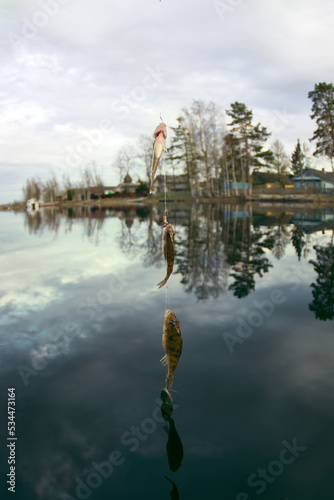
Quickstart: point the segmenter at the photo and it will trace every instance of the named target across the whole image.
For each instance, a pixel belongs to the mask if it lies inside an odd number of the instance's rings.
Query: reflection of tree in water
[[[250,292],[255,290],[255,275],[258,274],[261,278],[265,272],[267,272],[272,265],[269,260],[265,255],[264,248],[268,248],[268,235],[257,228],[252,227],[248,218],[243,217],[237,226],[232,243],[227,249],[228,255],[228,261],[231,265],[231,269],[230,276],[234,277],[234,282],[229,286],[229,290],[232,290],[234,295],[240,299],[248,296]]]
[[[216,297],[227,289],[227,280],[228,274],[226,270],[224,248],[222,244],[222,227],[220,222],[221,208],[219,205],[208,205],[200,208],[193,205],[189,213],[189,217],[184,231],[180,231],[176,240],[176,261],[177,269],[175,272],[182,275],[181,283],[184,284],[188,293],[194,292],[197,297],[202,300],[206,299],[210,296]]]
[[[312,289],[313,300],[309,307],[310,310],[314,312],[316,318],[325,321],[334,319],[334,258],[333,235],[331,243],[326,246],[314,246],[316,253],[316,261],[312,260],[309,262],[313,264],[315,270],[318,274],[316,282],[311,284]]]
[[[291,236],[291,240],[292,244],[295,249],[299,261],[300,261],[303,251],[303,249],[306,244],[305,237],[304,239],[305,235],[303,228],[296,226],[295,225],[292,229]]]
[[[132,228],[134,219],[126,215],[121,218],[121,233],[119,239],[120,248],[124,253],[129,254],[133,250],[135,251],[137,243],[136,232],[132,232]]]
[[[272,248],[272,253],[277,260],[280,260],[285,254],[285,249],[290,241],[290,234],[287,225],[283,225],[280,219],[277,226],[274,229],[271,235],[274,241],[274,244]]]
[[[103,227],[105,219],[105,211],[100,208],[102,207],[92,207],[92,209],[88,212],[87,216],[82,219],[84,228],[85,234],[89,240],[93,241],[94,238],[94,244],[97,245],[99,244],[101,235],[101,230]]]
[[[157,224],[155,222],[153,218],[153,212],[151,211],[148,216],[147,223],[147,229],[146,238],[140,247],[145,249],[144,264],[145,267],[149,267],[154,266],[161,262],[162,256],[162,236],[161,227]]]
[[[25,213],[24,227],[28,227],[29,234],[42,234],[45,230],[57,233],[59,229],[61,221],[61,215],[58,211],[51,209],[46,209],[48,210],[43,210],[43,214],[41,211],[37,211],[30,213]]]
[[[268,248],[268,236],[258,228],[251,226],[249,215],[245,210],[239,211],[238,207],[214,205],[205,205],[199,208],[193,205],[188,222],[182,235],[178,235],[176,242],[177,249],[176,254],[177,272],[182,275],[181,283],[185,285],[187,292],[194,292],[199,299],[206,299],[211,296],[215,298],[229,289],[239,298],[246,297],[255,287],[255,274],[262,276],[272,266],[265,255],[264,248]],[[231,276],[235,280],[228,287],[228,281]]]

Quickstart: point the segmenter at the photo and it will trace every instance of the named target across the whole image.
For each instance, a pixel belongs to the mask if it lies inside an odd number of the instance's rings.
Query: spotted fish
[[[149,193],[152,193],[153,184],[156,172],[162,153],[165,149],[165,140],[167,137],[167,129],[166,124],[162,122],[156,128],[154,132],[153,136],[155,140],[153,146],[153,159],[152,163],[151,184]]]
[[[172,386],[174,377],[174,372],[177,366],[180,357],[182,352],[182,339],[179,322],[172,310],[166,310],[164,320],[162,343],[165,350],[165,356],[161,360],[162,364],[167,365],[168,369],[167,377],[166,382],[166,389],[168,393]]]
[[[167,272],[165,278],[160,282],[157,285],[159,289],[164,286],[172,273],[173,269],[174,261],[174,232],[171,224],[166,221],[162,228],[166,228],[163,235],[163,249],[164,257],[166,261],[167,265]]]

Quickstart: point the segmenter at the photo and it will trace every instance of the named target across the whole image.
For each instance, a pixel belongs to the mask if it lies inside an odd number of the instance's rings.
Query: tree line
[[[252,172],[255,168],[277,173],[279,180],[290,173],[297,174],[312,163],[309,145],[298,138],[295,148],[290,158],[285,151],[284,144],[277,139],[269,146],[267,142],[272,133],[260,123],[254,123],[253,112],[245,103],[236,101],[224,112],[213,100],[207,103],[195,98],[189,108],[183,108],[176,120],[176,127],[170,127],[172,135],[165,159],[167,172],[176,172],[186,175],[192,196],[198,194],[199,184],[203,187],[202,191],[206,196],[238,194],[240,189],[246,194]],[[334,84],[322,82],[315,85],[314,89],[307,94],[312,102],[312,111],[311,118],[316,122],[317,127],[310,141],[315,143],[314,157],[324,156],[330,160],[333,173],[334,143]],[[152,154],[152,137],[141,135],[136,146],[125,146],[119,150],[113,167],[118,169],[120,182],[124,182],[124,178],[131,179],[130,172],[144,169],[147,182],[150,183],[150,174]],[[23,187],[24,200],[32,197],[46,201],[55,201],[55,197],[60,188],[60,183],[54,174],[47,180],[42,182],[38,177],[28,179]],[[103,179],[97,168],[96,163],[93,162],[82,171],[78,187],[97,186],[97,192],[103,188]],[[70,191],[74,186],[69,176],[64,174],[62,180],[63,190]],[[225,115],[229,121],[225,124]]]
[[[104,183],[100,170],[97,166],[96,162],[93,161],[80,171],[79,175],[79,179],[77,182],[73,182],[68,174],[63,173],[61,180],[59,180],[54,172],[51,172],[50,177],[45,180],[41,180],[39,176],[28,178],[22,188],[24,201],[33,198],[38,200],[42,200],[47,203],[56,201],[57,196],[62,192],[67,195],[68,200],[72,199],[74,189],[81,188],[85,194],[86,201],[89,199],[89,187],[95,187],[98,196],[102,196]]]
[[[194,196],[198,190],[199,183],[204,184],[204,194],[209,196],[218,195],[230,195],[232,190],[239,194],[238,183],[246,194],[249,185],[251,173],[255,168],[278,174],[279,180],[290,173],[298,175],[306,166],[312,166],[312,157],[308,142],[301,143],[299,137],[290,158],[285,151],[284,144],[277,139],[269,147],[267,142],[272,133],[260,123],[254,123],[253,112],[245,103],[235,101],[225,112],[213,101],[207,103],[195,99],[189,108],[183,108],[176,120],[177,126],[171,127],[172,136],[165,160],[167,164],[166,171],[175,173],[176,170],[186,175],[191,193]],[[334,142],[334,84],[318,83],[308,95],[312,102],[312,111],[311,118],[317,123],[317,129],[309,140],[315,142],[314,157],[324,156],[330,160],[333,172]],[[150,163],[152,152],[152,139],[143,135],[139,147],[139,156],[146,166],[146,174],[149,183],[150,177]],[[127,148],[123,148],[119,153],[118,162],[119,168],[128,173],[130,166],[135,164],[135,153]],[[225,124],[225,115],[229,121]]]

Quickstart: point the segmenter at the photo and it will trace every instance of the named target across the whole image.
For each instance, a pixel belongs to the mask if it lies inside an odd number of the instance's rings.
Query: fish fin
[[[168,279],[169,278],[165,277],[164,280],[163,280],[159,283],[157,284],[158,288],[159,289],[163,287],[166,283]]]
[[[165,367],[167,364],[167,355],[163,356],[163,359],[162,357],[160,361]]]

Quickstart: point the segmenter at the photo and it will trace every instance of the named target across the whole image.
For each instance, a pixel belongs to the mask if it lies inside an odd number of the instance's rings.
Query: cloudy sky
[[[181,107],[189,107],[194,99],[213,100],[225,110],[236,100],[246,103],[254,112],[254,119],[272,131],[272,139],[281,139],[290,155],[298,138],[305,143],[312,135],[316,125],[310,120],[311,103],[307,95],[317,82],[334,80],[333,41],[334,10],[330,0],[163,0],[1,0],[0,4],[1,98],[0,129],[1,152],[0,163],[1,182],[0,203],[22,198],[22,186],[28,177],[39,175],[42,179],[48,177],[52,169],[60,179],[65,172],[74,180],[80,177],[79,170],[94,160],[100,168],[106,184],[116,184],[120,176],[114,160],[120,147],[137,142],[140,135],[151,135],[162,116],[168,126],[174,126]],[[330,169],[329,162],[324,159],[318,165]]]

